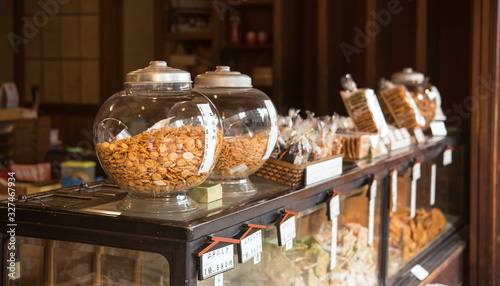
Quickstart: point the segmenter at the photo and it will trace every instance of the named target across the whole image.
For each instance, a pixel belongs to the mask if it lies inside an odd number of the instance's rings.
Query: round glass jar
[[[419,125],[424,129],[428,127],[435,117],[437,108],[437,101],[440,100],[439,93],[435,87],[429,83],[429,79],[427,78],[421,73],[413,71],[412,68],[405,68],[400,72],[398,72],[391,75],[391,81],[396,84],[404,84],[418,107],[421,114],[426,121]]]
[[[168,67],[165,61],[154,61],[146,68],[131,72],[126,75],[125,89],[113,95],[101,106],[94,123],[94,140],[98,158],[105,172],[119,187],[128,192],[127,196],[117,207],[122,210],[151,213],[165,213],[187,211],[197,209],[197,204],[186,195],[187,191],[203,182],[214,167],[221,149],[222,131],[220,118],[214,105],[203,95],[191,89],[191,78],[188,72]]]
[[[196,76],[194,90],[204,94],[214,103],[222,119],[224,130],[222,145],[222,150],[217,163],[207,181],[213,183],[218,183],[222,184],[224,196],[231,195],[248,194],[256,191],[256,187],[247,177],[252,174],[268,159],[276,143],[277,137],[277,116],[275,107],[267,95],[261,91],[252,87],[251,77],[231,70],[226,66],[218,66],[216,70]]]

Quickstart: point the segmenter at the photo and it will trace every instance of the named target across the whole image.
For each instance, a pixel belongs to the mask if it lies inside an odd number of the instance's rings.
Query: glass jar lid
[[[250,77],[246,75],[236,71],[230,71],[230,66],[217,66],[215,71],[208,71],[204,74],[196,75],[194,82],[196,87],[233,87],[252,88],[252,81]]]
[[[419,83],[423,83],[425,79],[425,78],[424,74],[417,72],[413,71],[413,69],[408,67],[409,68],[405,68],[400,72],[393,73],[391,76],[391,81],[395,83],[402,83],[406,82]]]
[[[167,66],[167,63],[164,61],[151,61],[148,67],[134,71],[130,72],[126,75],[125,84],[140,84],[163,83],[191,83],[191,74],[185,71]]]

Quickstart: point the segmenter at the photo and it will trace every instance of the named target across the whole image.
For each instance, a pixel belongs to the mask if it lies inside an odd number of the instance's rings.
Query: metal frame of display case
[[[414,258],[389,281],[386,274],[388,238],[389,200],[389,169],[394,168],[405,168],[411,165],[417,157],[421,162],[440,156],[448,145],[456,146],[465,142],[464,135],[435,139],[431,139],[425,144],[392,153],[388,156],[362,162],[362,167],[356,167],[344,171],[343,175],[309,186],[297,189],[287,187],[264,179],[254,178],[274,187],[272,192],[253,196],[238,203],[216,209],[207,216],[177,221],[157,218],[91,213],[82,210],[97,204],[106,204],[120,200],[127,194],[116,187],[116,194],[107,196],[102,195],[94,198],[106,184],[96,182],[87,187],[72,187],[18,198],[15,202],[16,236],[30,237],[90,244],[157,253],[163,255],[170,263],[170,285],[197,285],[197,264],[194,254],[213,236],[231,238],[239,234],[245,224],[269,225],[277,220],[284,209],[299,212],[326,202],[333,189],[345,194],[370,182],[374,174],[383,180],[383,199],[381,215],[380,278],[387,285],[407,285],[418,284],[418,280],[409,274],[410,266],[419,263],[431,272],[446,258],[446,253],[464,244],[468,237],[465,220],[433,242]],[[58,194],[94,197],[70,208],[47,208],[36,202]],[[2,242],[2,257],[0,264],[3,285],[7,281],[6,262],[8,254],[5,247],[8,240],[7,231],[8,210],[6,201],[1,201],[0,206],[0,235]]]

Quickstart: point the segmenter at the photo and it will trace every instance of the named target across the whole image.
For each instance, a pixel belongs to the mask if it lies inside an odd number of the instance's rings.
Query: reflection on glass
[[[53,285],[57,286],[76,285],[140,285],[163,286],[170,285],[170,271],[169,264],[165,257],[159,254],[101,246],[77,243],[22,237],[17,237],[17,248],[19,252],[20,270],[21,276],[19,280],[9,281],[9,285]]]

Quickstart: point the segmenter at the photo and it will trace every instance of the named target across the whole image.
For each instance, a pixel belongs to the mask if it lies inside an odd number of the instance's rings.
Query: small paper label
[[[412,172],[413,170],[413,180],[417,180],[421,178],[421,163],[418,162],[414,164],[413,167]]]
[[[404,139],[402,134],[401,131],[402,130],[396,129],[393,131],[394,135],[398,141],[400,141]]]
[[[331,234],[331,256],[330,254],[331,259],[330,266],[330,270],[331,270],[335,269],[336,265],[337,242],[338,222],[338,218],[339,217],[335,216],[331,218],[332,227]]]
[[[390,131],[388,135],[388,139],[389,138],[391,142],[396,142],[397,140],[393,132],[394,131]]]
[[[222,286],[224,285],[223,274],[223,273],[216,275],[214,281],[214,286]]]
[[[390,151],[395,150],[403,148],[408,147],[411,145],[411,139],[405,139],[397,141],[391,143],[390,146]]]
[[[414,133],[416,140],[418,144],[425,143],[425,136],[421,128],[417,127],[418,128],[414,128]]]
[[[370,187],[370,191],[369,210],[369,221],[368,228],[369,226],[368,233],[368,244],[372,246],[374,239],[374,227],[375,209],[375,205],[377,193],[377,181],[378,180],[374,179]]]
[[[435,203],[436,187],[436,164],[433,164],[431,167],[431,180],[430,199],[430,204],[432,207]]]
[[[440,121],[437,121],[431,122],[430,127],[433,136],[446,136],[447,134],[447,130],[444,122]]]
[[[426,279],[429,275],[429,272],[425,269],[419,264],[417,264],[411,269],[411,273],[419,280],[422,281]]]
[[[265,100],[265,104],[269,114],[271,126],[268,143],[267,144],[267,149],[265,154],[263,158],[263,160],[267,160],[270,156],[271,155],[274,148],[275,147],[278,136],[278,131],[277,116],[275,108],[271,100]]]
[[[213,163],[216,146],[217,138],[217,118],[211,109],[209,104],[197,104],[198,107],[201,113],[201,116],[204,122],[205,128],[205,142],[203,158],[199,169],[198,173],[205,173],[209,171]]]
[[[293,164],[296,165],[302,165],[304,162],[304,156],[296,156],[294,159],[294,160]]]
[[[244,263],[252,258],[256,255],[261,253],[263,249],[262,246],[262,232],[263,231],[259,230],[252,234],[242,239],[238,247],[239,247],[239,259],[240,263]]]
[[[411,210],[410,217],[413,218],[415,217],[416,207],[417,186],[417,179],[416,181],[415,179],[411,181]]]
[[[339,215],[340,215],[340,206],[339,208],[340,202],[340,196],[338,195],[334,195],[330,201],[330,220]]]
[[[337,157],[329,160],[309,165],[306,167],[305,184],[307,185],[322,181],[326,179],[330,179],[335,176],[341,175],[342,173],[343,161],[343,157]]]
[[[230,169],[230,174],[241,173],[243,173],[249,168],[246,166],[247,165],[243,163],[237,166],[232,169]]]
[[[392,212],[395,212],[397,208],[397,203],[398,189],[397,191],[398,183],[398,172],[395,168],[391,173],[391,184],[392,202]]]
[[[287,245],[287,243],[292,242],[295,237],[296,237],[296,233],[295,216],[291,216],[291,217],[287,219],[287,220],[280,224],[278,229],[279,233],[278,232],[279,244],[280,246]]]
[[[4,108],[9,109],[17,108],[19,103],[19,97],[17,89],[15,83],[11,82],[4,82],[0,88],[0,108]]]
[[[234,247],[233,243],[228,245],[208,252],[201,255],[201,264],[200,262],[201,269],[201,273],[200,277],[202,281],[203,280],[221,273],[234,268]]]
[[[452,162],[452,151],[453,153],[452,149],[448,149],[444,151],[443,156],[443,166],[446,166],[451,164]]]
[[[402,134],[405,139],[411,139],[411,135],[410,134],[406,128],[402,128],[400,129],[402,133]]]
[[[261,259],[261,253],[257,253],[259,254],[255,255],[253,260],[254,264],[256,264],[260,263]]]

